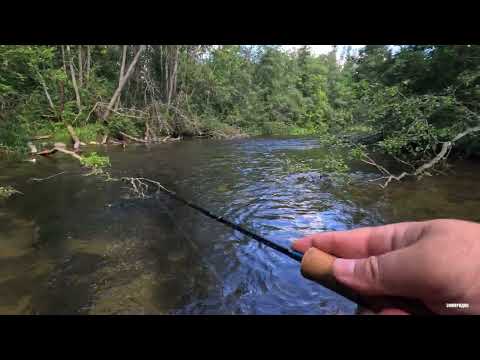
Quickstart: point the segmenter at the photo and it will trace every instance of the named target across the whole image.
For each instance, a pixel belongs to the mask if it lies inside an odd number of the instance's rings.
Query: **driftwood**
[[[42,151],[36,153],[36,155],[48,156],[49,155],[56,153],[57,151],[60,152],[64,153],[73,157],[80,161],[83,159],[81,156],[74,152],[66,149],[65,147],[57,145],[51,149],[46,149]]]
[[[52,135],[39,135],[41,136],[36,136],[31,138],[31,140],[40,140],[47,139],[51,138]]]
[[[126,146],[126,142],[124,141],[119,141],[112,139],[109,140],[110,144],[117,145],[121,145],[124,149]]]
[[[123,132],[119,132],[119,134],[123,136],[125,138],[136,142],[148,144],[147,143],[163,142],[162,143],[169,141],[176,141],[183,140],[181,136],[176,137],[178,138],[173,138],[169,135],[165,137],[162,139],[153,140],[141,139],[127,134]],[[112,140],[111,140],[110,141],[114,143],[116,142]]]
[[[145,140],[134,137],[123,132],[119,132],[122,136],[133,141],[134,141],[142,143],[147,143],[147,141],[145,141]]]
[[[30,178],[29,181],[32,182],[38,182],[48,180],[57,176],[67,173],[68,172],[64,171],[50,176],[45,178]]]

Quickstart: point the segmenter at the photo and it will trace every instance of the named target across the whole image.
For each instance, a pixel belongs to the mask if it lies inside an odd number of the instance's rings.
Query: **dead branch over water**
[[[45,181],[58,176],[64,174],[68,172],[64,171],[47,177],[45,178],[30,178],[29,181],[34,182],[38,182]]]
[[[140,198],[147,198],[149,197],[147,193],[152,184],[158,191],[162,189],[168,192],[170,192],[169,190],[162,186],[160,182],[151,179],[140,177],[122,177],[121,180],[129,184],[131,192],[136,196]]]
[[[383,184],[379,184],[379,187],[386,188],[392,180],[399,181],[408,176],[416,177],[420,177],[424,175],[429,175],[428,170],[433,168],[437,164],[448,157],[448,155],[456,142],[462,138],[474,132],[480,131],[480,125],[468,128],[464,131],[458,134],[451,140],[443,143],[441,149],[435,157],[429,161],[417,168],[412,172],[403,172],[398,175],[394,175],[384,167],[380,165],[367,155],[364,155],[366,159],[362,159],[363,162],[375,167],[386,176],[384,176],[372,180],[370,181],[386,180]]]

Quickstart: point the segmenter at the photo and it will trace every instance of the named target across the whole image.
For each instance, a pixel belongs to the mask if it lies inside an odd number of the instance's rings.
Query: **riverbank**
[[[104,145],[125,146],[136,143],[147,144],[163,143],[173,141],[178,141],[184,139],[205,138],[229,140],[258,136],[311,136],[319,134],[319,130],[312,128],[303,128],[277,123],[266,124],[260,128],[241,129],[224,124],[217,124],[203,128],[194,133],[190,131],[178,134],[172,134],[164,133],[159,136],[153,135],[146,126],[143,137],[134,123],[124,123],[110,136],[106,136],[106,127],[99,123],[92,123],[80,126],[73,126],[69,129],[64,123],[49,123],[29,130],[29,135],[23,135],[24,146],[20,142],[14,146],[0,145],[0,154],[14,156],[28,156],[44,150],[53,148],[55,144],[63,144],[68,148],[75,150],[75,146],[82,147],[89,145]]]

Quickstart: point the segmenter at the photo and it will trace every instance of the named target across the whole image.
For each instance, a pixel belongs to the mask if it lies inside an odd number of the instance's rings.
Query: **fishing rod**
[[[434,314],[422,303],[415,300],[396,297],[375,297],[377,298],[363,296],[355,292],[351,289],[336,281],[333,275],[331,266],[335,257],[314,248],[315,253],[310,256],[308,262],[303,266],[312,266],[312,270],[317,273],[315,279],[311,279],[332,291],[368,310],[379,311],[386,307],[402,309],[412,314],[430,315]],[[122,180],[126,180],[131,182],[135,189],[137,189],[136,182],[140,185],[145,186],[144,182],[150,183],[158,187],[158,189],[165,193],[174,199],[200,212],[208,217],[258,241],[298,262],[302,263],[305,255],[301,253],[278,244],[266,238],[240,226],[199,206],[181,197],[158,182],[147,178],[122,178]],[[324,264],[314,268],[310,260]]]

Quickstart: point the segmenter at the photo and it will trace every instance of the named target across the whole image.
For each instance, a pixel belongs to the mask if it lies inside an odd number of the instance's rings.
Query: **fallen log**
[[[64,153],[73,157],[79,160],[80,162],[83,158],[81,156],[74,152],[63,148],[57,148],[56,147],[57,151]]]
[[[38,155],[47,156],[56,153],[57,151],[60,152],[64,153],[73,157],[80,161],[83,159],[81,156],[76,153],[65,148],[61,146],[55,146],[54,148],[50,149],[46,149],[42,151],[36,153],[36,155]]]
[[[147,143],[147,141],[145,141],[145,140],[134,137],[123,132],[119,132],[122,136],[133,141],[134,141],[142,143]]]
[[[31,140],[40,140],[47,139],[51,138],[52,135],[39,135],[41,136],[36,136],[31,138]]]
[[[125,145],[125,142],[123,141],[119,141],[112,139],[110,139],[109,142],[110,144],[117,145]]]

